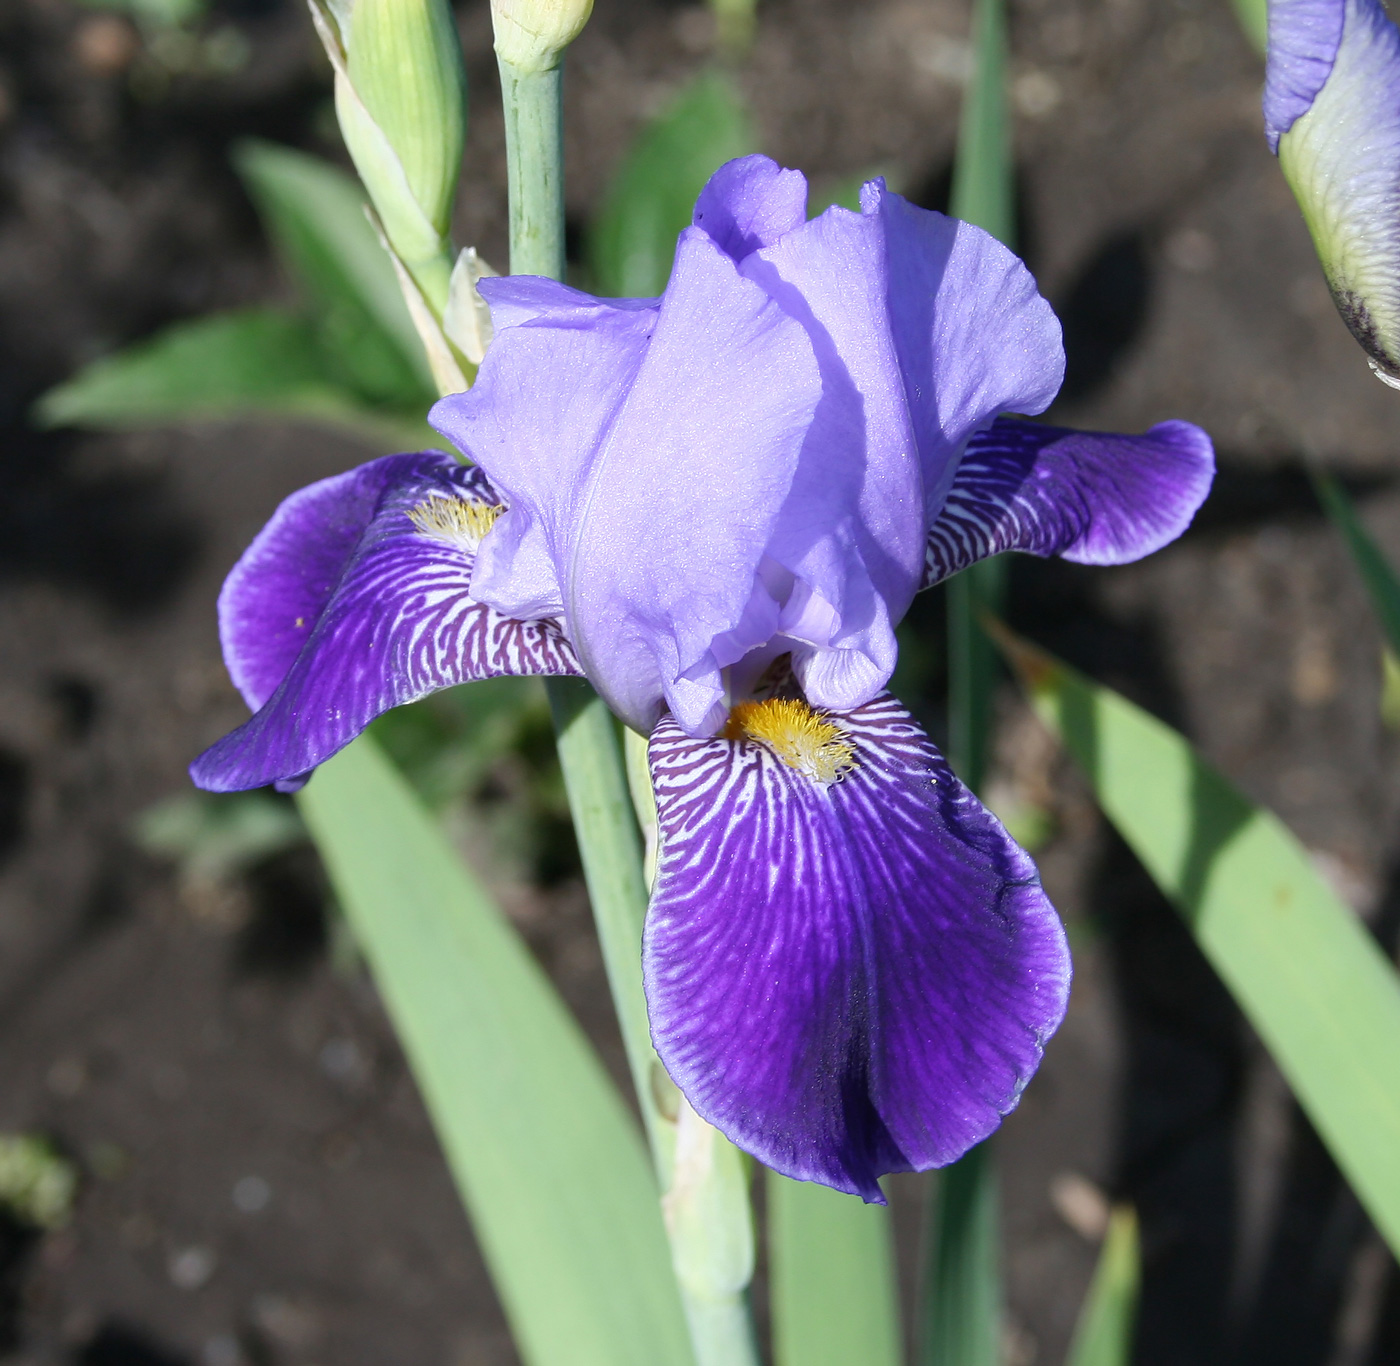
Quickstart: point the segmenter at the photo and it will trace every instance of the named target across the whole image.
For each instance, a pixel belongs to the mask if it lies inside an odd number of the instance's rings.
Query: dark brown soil
[[[375,452],[316,429],[243,425],[125,435],[37,434],[24,424],[30,399],[84,361],[170,320],[285,293],[226,157],[230,140],[253,132],[329,155],[328,84],[303,11],[291,0],[226,0],[207,25],[240,34],[252,57],[236,72],[158,76],[123,22],[66,0],[0,0],[0,1020],[0,1130],[48,1133],[85,1171],[73,1224],[46,1237],[0,1226],[0,1361],[85,1365],[496,1366],[516,1358],[403,1059],[364,977],[333,966],[317,868],[306,853],[266,862],[222,904],[133,847],[132,815],[184,787],[184,763],[243,714],[219,662],[212,604],[224,571],[283,495]],[[1259,67],[1222,0],[1020,0],[1012,10],[1024,251],[1065,323],[1071,370],[1059,418],[1131,431],[1172,415],[1202,422],[1218,440],[1222,476],[1195,529],[1142,566],[1105,572],[1023,562],[1014,571],[1012,617],[1019,627],[1184,728],[1228,774],[1290,822],[1353,906],[1393,942],[1400,911],[1400,744],[1378,721],[1378,636],[1353,570],[1311,498],[1301,462],[1314,455],[1349,479],[1381,544],[1400,554],[1400,399],[1375,382],[1332,310],[1301,223],[1259,131]],[[1400,1280],[1272,1069],[1182,929],[1007,687],[996,780],[1003,797],[1050,805],[1057,833],[1040,852],[1046,881],[1072,926],[1079,972],[1069,1018],[999,1143],[1005,1202],[1009,1364],[1059,1363],[1092,1267],[1101,1191],[1139,1204],[1147,1268],[1138,1361],[1148,1366],[1400,1363]],[[930,207],[945,199],[968,20],[957,0],[772,0],[744,83],[767,150],[821,178],[880,168]],[[584,223],[628,138],[711,53],[707,13],[669,0],[601,0],[569,68],[570,214]],[[507,904],[616,1069],[601,966],[576,872],[544,889],[517,865],[488,865]],[[458,234],[504,264],[504,161],[484,0],[459,10],[474,99]],[[913,1249],[923,1181],[895,1182],[902,1243]],[[930,598],[910,628],[936,642],[940,605]],[[936,650],[924,702],[937,725]]]

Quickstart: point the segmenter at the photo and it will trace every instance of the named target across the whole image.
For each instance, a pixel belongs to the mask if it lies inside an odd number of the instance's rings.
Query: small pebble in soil
[[[302,1352],[316,1344],[323,1334],[322,1316],[315,1305],[305,1299],[267,1293],[256,1296],[252,1306],[252,1318],[257,1327],[277,1346],[288,1352]]]
[[[205,1246],[193,1245],[177,1250],[171,1255],[167,1267],[170,1280],[179,1289],[191,1291],[198,1290],[208,1283],[217,1268],[217,1256],[213,1250]]]
[[[340,1132],[333,1132],[324,1139],[321,1146],[321,1156],[326,1165],[337,1171],[349,1169],[359,1159],[361,1152],[360,1144],[350,1135]]]
[[[241,1213],[254,1214],[263,1211],[270,1202],[272,1191],[268,1182],[260,1176],[248,1175],[237,1180],[232,1189],[232,1202]]]
[[[1107,1230],[1110,1214],[1109,1202],[1103,1191],[1094,1183],[1076,1172],[1061,1172],[1052,1178],[1049,1187],[1050,1200],[1059,1215],[1075,1232],[1088,1241],[1094,1242],[1101,1241]]]
[[[1059,107],[1063,99],[1063,92],[1059,83],[1050,74],[1033,68],[1016,77],[1012,90],[1013,102],[1017,112],[1029,118],[1037,120],[1045,118]]]
[[[54,1095],[64,1099],[71,1099],[77,1096],[86,1086],[88,1079],[87,1067],[80,1057],[70,1055],[57,1059],[50,1068],[46,1077],[46,1088]]]
[[[79,66],[88,74],[98,76],[113,75],[125,69],[135,57],[139,49],[139,40],[131,24],[121,17],[114,15],[98,15],[84,21],[77,27],[73,37],[73,54]]]
[[[247,1360],[237,1339],[231,1334],[219,1334],[206,1340],[201,1353],[201,1366],[243,1366]]]
[[[362,1073],[364,1064],[361,1052],[354,1040],[346,1037],[336,1037],[327,1041],[320,1050],[319,1060],[322,1070],[336,1081],[351,1082],[358,1080]]]

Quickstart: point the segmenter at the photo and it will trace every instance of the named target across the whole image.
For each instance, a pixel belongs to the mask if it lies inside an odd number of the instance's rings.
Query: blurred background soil
[[[28,404],[79,365],[172,320],[287,294],[227,157],[230,141],[252,133],[339,159],[324,61],[296,0],[225,0],[194,32],[175,39],[68,0],[0,0],[0,1130],[45,1133],[83,1173],[72,1223],[53,1233],[0,1224],[0,1361],[88,1366],[506,1366],[515,1354],[421,1105],[370,984],[338,941],[313,855],[295,848],[220,886],[194,883],[132,842],[136,813],[184,789],[186,762],[245,714],[220,665],[213,605],[223,573],[284,495],[378,451],[311,426],[215,425],[123,435],[31,431]],[[1010,614],[1020,628],[1181,727],[1244,789],[1282,814],[1344,897],[1393,946],[1400,913],[1400,743],[1380,725],[1379,639],[1354,571],[1311,498],[1302,462],[1312,456],[1345,477],[1381,545],[1400,554],[1400,398],[1376,383],[1333,312],[1302,225],[1259,131],[1260,67],[1223,0],[1018,0],[1012,7],[1022,250],[1065,323],[1070,373],[1055,419],[1131,431],[1171,416],[1200,421],[1219,443],[1221,474],[1213,497],[1183,541],[1141,565],[1108,571],[1018,562]],[[1400,1286],[1393,1266],[1229,999],[1008,684],[1003,690],[994,795],[1002,810],[1039,812],[1043,876],[1071,926],[1078,971],[1069,1017],[999,1142],[1005,1203],[1008,1366],[1059,1363],[1094,1261],[1109,1196],[1133,1199],[1142,1214],[1146,1276],[1138,1360],[1150,1366],[1373,1366],[1400,1362]],[[767,0],[753,57],[740,76],[768,152],[823,179],[879,168],[928,207],[946,203],[957,103],[968,71],[967,14],[961,0]],[[601,0],[568,68],[569,211],[584,223],[631,137],[713,53],[708,12],[669,0]],[[599,957],[573,855],[508,853],[468,830],[463,841],[621,1078]],[[474,103],[456,236],[505,267],[504,154],[486,0],[458,6]],[[931,594],[909,623],[905,669],[939,730],[941,607]],[[912,1266],[924,1182],[893,1182],[900,1238]]]

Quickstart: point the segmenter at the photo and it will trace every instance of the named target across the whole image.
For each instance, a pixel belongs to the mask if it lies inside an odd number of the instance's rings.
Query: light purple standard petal
[[[430,422],[483,469],[510,506],[483,550],[473,585],[478,597],[510,617],[559,617],[564,609],[562,568],[572,559],[578,512],[602,442],[635,379],[659,316],[655,302],[600,300],[558,283],[532,276],[482,280],[480,288],[491,307],[496,335],[473,388],[439,401],[430,412]]]
[[[807,181],[800,171],[785,169],[766,156],[756,154],[727,162],[714,173],[697,199],[692,225],[703,230],[721,250],[737,262],[760,248],[776,243],[782,236],[801,227],[806,220]]]
[[[671,282],[659,306],[600,300],[541,282],[484,281],[484,292],[502,321],[474,388],[435,407],[433,422],[486,470],[511,507],[484,551],[472,586],[481,599],[516,616],[558,611],[590,677],[619,716],[639,730],[648,731],[665,704],[697,731],[722,720],[723,680],[711,643],[740,623],[754,591],[769,534],[787,491],[822,386],[808,337],[699,229],[683,233]]]
[[[896,653],[892,625],[903,615],[920,581],[925,537],[921,468],[887,310],[887,248],[881,220],[837,207],[750,255],[739,268],[807,331],[821,376],[822,393],[804,440],[792,484],[770,534],[766,555],[797,581],[779,607],[776,629],[787,643],[807,696],[817,705],[845,708],[870,700],[888,681]]]
[[[432,420],[486,472],[511,507],[482,553],[472,584],[478,597],[511,617],[560,616],[590,678],[624,721],[644,733],[667,708],[690,735],[709,734],[723,722],[727,700],[778,656],[789,652],[806,695],[819,705],[846,708],[869,701],[888,681],[896,656],[893,628],[922,579],[928,520],[939,510],[968,437],[1003,409],[1036,410],[1052,398],[1064,370],[1058,325],[1023,264],[981,230],[916,208],[872,181],[859,215],[836,208],[807,224],[804,177],[758,155],[729,162],[712,177],[678,246],[673,273],[661,301],[602,301],[550,281],[484,281],[497,333],[474,389],[439,403]]]
[[[1268,11],[1268,47],[1263,105],[1266,136],[1270,150],[1276,153],[1279,139],[1310,107],[1331,73],[1343,32],[1346,0],[1270,0]]]
[[[655,728],[649,752],[661,833],[660,861],[644,941],[644,970],[653,1035],[663,1063],[699,1113],[743,1148],[780,1172],[880,1201],[879,1175],[947,1164],[990,1133],[1016,1102],[1065,1010],[1071,969],[1064,932],[1038,881],[1033,863],[959,781],[900,704],[886,694],[853,712],[829,715],[854,750],[854,764],[841,780],[824,786],[756,740],[690,740],[669,717]]]
[[[1023,263],[997,240],[973,225],[917,208],[875,180],[861,192],[864,212],[879,215],[888,242],[888,300],[892,329],[922,462],[925,511],[930,521],[941,507],[966,439],[1000,412],[1038,413],[1051,403],[1063,380],[1064,356],[1059,323]]]
[[[226,664],[256,716],[201,755],[190,768],[196,785],[214,791],[242,790],[275,782],[291,786],[345,745],[385,710],[457,683],[494,676],[579,673],[572,650],[554,621],[524,622],[505,618],[473,598],[469,592],[476,547],[500,501],[483,474],[437,452],[386,457],[306,488],[285,501],[230,574],[219,600],[220,626]]]
[[[1215,473],[1212,442],[1200,428],[1182,421],[1166,421],[1137,436],[1083,432],[1003,418],[974,438],[960,464],[946,502],[930,530],[924,584],[925,588],[985,557],[1012,550],[1100,566],[1135,561],[1171,542],[1185,530],[1209,491]]]
[[[651,731],[663,698],[691,733],[712,729],[723,719],[724,684],[712,644],[740,621],[751,598],[775,521],[790,490],[808,428],[823,393],[810,337],[699,230],[684,231],[654,336],[622,409],[598,452],[584,497],[575,510],[575,538],[565,573],[566,628],[585,669],[619,717],[643,733]]]

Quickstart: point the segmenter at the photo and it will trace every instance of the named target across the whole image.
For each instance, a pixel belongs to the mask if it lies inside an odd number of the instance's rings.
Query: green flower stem
[[[700,1366],[758,1366],[759,1357],[746,1295],[754,1270],[755,1240],[750,1196],[750,1162],[724,1136],[697,1115],[666,1076],[658,1061],[652,1077],[671,1089],[656,1098],[664,1108],[670,1145],[665,1166],[658,1164],[664,1190],[662,1204],[684,1308]],[[624,741],[627,778],[645,845],[644,874],[648,889],[654,881],[658,843],[657,810],[647,762],[647,739],[628,728]]]
[[[1014,186],[1006,94],[1006,23],[1003,0],[976,0],[974,21],[977,71],[963,104],[951,202],[953,216],[975,224],[1011,247],[1014,236]],[[998,666],[996,652],[978,623],[985,610],[1000,615],[1005,593],[1005,562],[994,558],[969,567],[948,582],[949,680],[950,759],[959,776],[975,791],[983,785],[991,725],[991,707]]]
[[[581,679],[550,679],[548,685],[562,767],[612,995],[661,1186],[673,1260],[699,1366],[759,1366],[745,1294],[753,1263],[753,1233],[744,1160],[723,1137],[690,1113],[652,1050],[641,976],[641,938],[648,894],[638,828],[614,721],[604,704]],[[500,67],[507,136],[511,271],[563,279],[565,264],[560,70],[525,72],[502,60]],[[654,830],[654,808],[641,754],[642,771],[634,784],[643,824]]]
[[[635,1089],[662,1189],[669,1183],[675,1146],[675,1091],[652,1047],[640,967],[642,931],[648,897],[642,862],[642,850],[619,750],[616,722],[604,703],[583,679],[547,679],[559,755],[610,988]]]
[[[499,66],[505,121],[508,165],[510,264],[512,274],[531,274],[562,280],[565,273],[562,120],[562,68],[527,73],[501,59]]]
[[[698,1366],[760,1366],[746,1293],[754,1268],[755,1246],[749,1188],[749,1162],[721,1133],[702,1120],[682,1099],[679,1114],[674,1178],[662,1203],[681,1298]]]
[[[547,684],[561,764],[610,987],[641,1112],[663,1189],[670,1178],[675,1139],[674,1126],[657,1107],[671,1086],[652,1047],[640,969],[641,941],[648,894],[642,866],[642,851],[613,717],[595,691],[582,679],[551,678]],[[560,69],[523,73],[502,60],[500,64],[507,137],[511,271],[561,279],[564,272]]]

